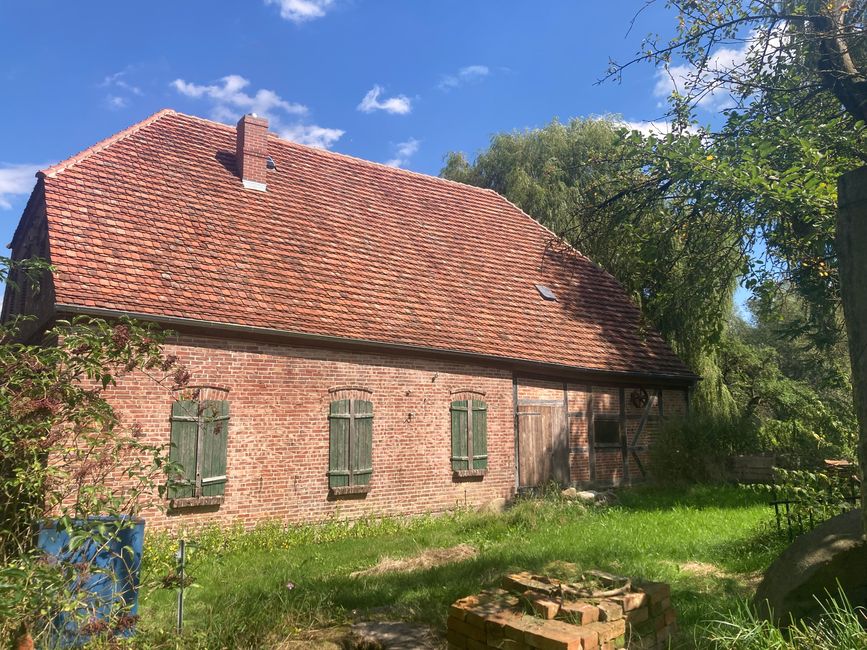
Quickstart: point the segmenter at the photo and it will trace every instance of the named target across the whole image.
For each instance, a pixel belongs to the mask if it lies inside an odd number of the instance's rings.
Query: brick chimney
[[[268,153],[267,148],[267,137],[268,123],[267,119],[259,117],[254,114],[247,114],[242,117],[237,124],[236,131],[236,161],[244,188],[262,191],[266,191],[266,177]]]

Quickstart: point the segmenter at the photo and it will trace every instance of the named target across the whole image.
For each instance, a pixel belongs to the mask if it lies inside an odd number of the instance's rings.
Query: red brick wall
[[[193,383],[228,387],[231,413],[227,454],[227,481],[224,504],[216,508],[185,510],[165,515],[155,511],[145,513],[150,528],[238,520],[250,524],[265,517],[295,521],[314,521],[334,516],[350,518],[366,515],[395,515],[441,511],[465,504],[475,506],[497,497],[510,497],[514,489],[514,435],[511,373],[467,364],[208,338],[183,336],[167,346],[167,351],[177,354],[193,373]],[[328,497],[328,413],[333,387],[360,386],[371,390],[374,407],[373,472],[370,492],[365,497]],[[454,391],[482,391],[488,407],[488,474],[481,480],[454,480],[450,462],[450,406]],[[147,442],[164,443],[169,440],[172,394],[138,373],[123,379],[108,396],[126,422],[142,424]]]

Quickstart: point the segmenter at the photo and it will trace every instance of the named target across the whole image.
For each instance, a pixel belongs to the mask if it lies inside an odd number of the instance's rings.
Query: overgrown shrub
[[[13,637],[47,636],[57,615],[62,613],[87,625],[95,605],[87,587],[89,578],[102,572],[89,559],[115,544],[142,508],[158,503],[172,468],[167,445],[146,445],[140,425],[121,420],[103,395],[124,373],[143,372],[170,392],[188,382],[189,375],[174,356],[163,353],[161,332],[128,320],[112,322],[81,317],[57,323],[41,345],[21,343],[17,337],[23,318],[0,324],[0,646]],[[35,546],[40,526],[47,520],[68,537],[70,553],[77,558],[68,561],[43,555]],[[0,257],[0,285],[13,264],[36,290],[39,276],[49,269],[43,262],[15,263]],[[93,516],[108,516],[115,522],[111,525],[91,522]],[[99,629],[110,629],[117,621],[99,620]]]
[[[655,480],[665,483],[678,482],[714,482],[723,480],[726,476],[725,467],[726,459],[733,454],[755,451],[758,446],[755,428],[726,417],[702,415],[692,415],[686,418],[667,421],[659,432],[651,448],[650,457],[650,471]]]

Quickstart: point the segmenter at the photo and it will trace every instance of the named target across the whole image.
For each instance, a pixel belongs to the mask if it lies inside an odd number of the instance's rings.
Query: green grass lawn
[[[443,630],[449,604],[459,598],[497,584],[504,573],[522,569],[538,571],[558,559],[623,575],[670,582],[681,628],[676,646],[692,647],[703,622],[734,606],[739,598],[750,595],[749,583],[782,550],[783,543],[768,532],[771,510],[755,492],[733,487],[696,487],[677,489],[644,488],[621,491],[619,506],[586,510],[569,501],[524,499],[501,516],[464,513],[399,522],[363,523],[353,528],[335,523],[318,531],[310,527],[281,532],[275,524],[252,534],[227,536],[212,530],[190,568],[197,585],[187,590],[184,637],[173,636],[176,590],[145,586],[141,595],[138,641],[143,647],[266,648],[278,646],[288,639],[313,639],[322,630],[365,619],[416,620]],[[382,558],[412,557],[427,548],[448,547],[463,543],[476,547],[479,555],[463,562],[409,572],[350,578],[349,573],[375,565]],[[153,537],[149,544],[151,556],[146,558],[145,583],[152,586],[166,570],[155,558],[172,550],[165,538]]]

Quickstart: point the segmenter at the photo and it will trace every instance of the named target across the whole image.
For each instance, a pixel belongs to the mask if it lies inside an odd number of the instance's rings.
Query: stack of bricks
[[[610,589],[621,593],[599,597],[574,597],[576,585],[526,573],[508,575],[503,581],[503,589],[494,589],[458,600],[450,607],[447,637],[450,650],[480,650],[491,648],[502,650],[615,650],[622,648],[656,650],[668,647],[670,638],[676,627],[676,615],[671,605],[669,585],[663,583],[643,582],[635,584],[624,579],[626,586],[620,589]],[[594,571],[594,578],[617,578]]]

